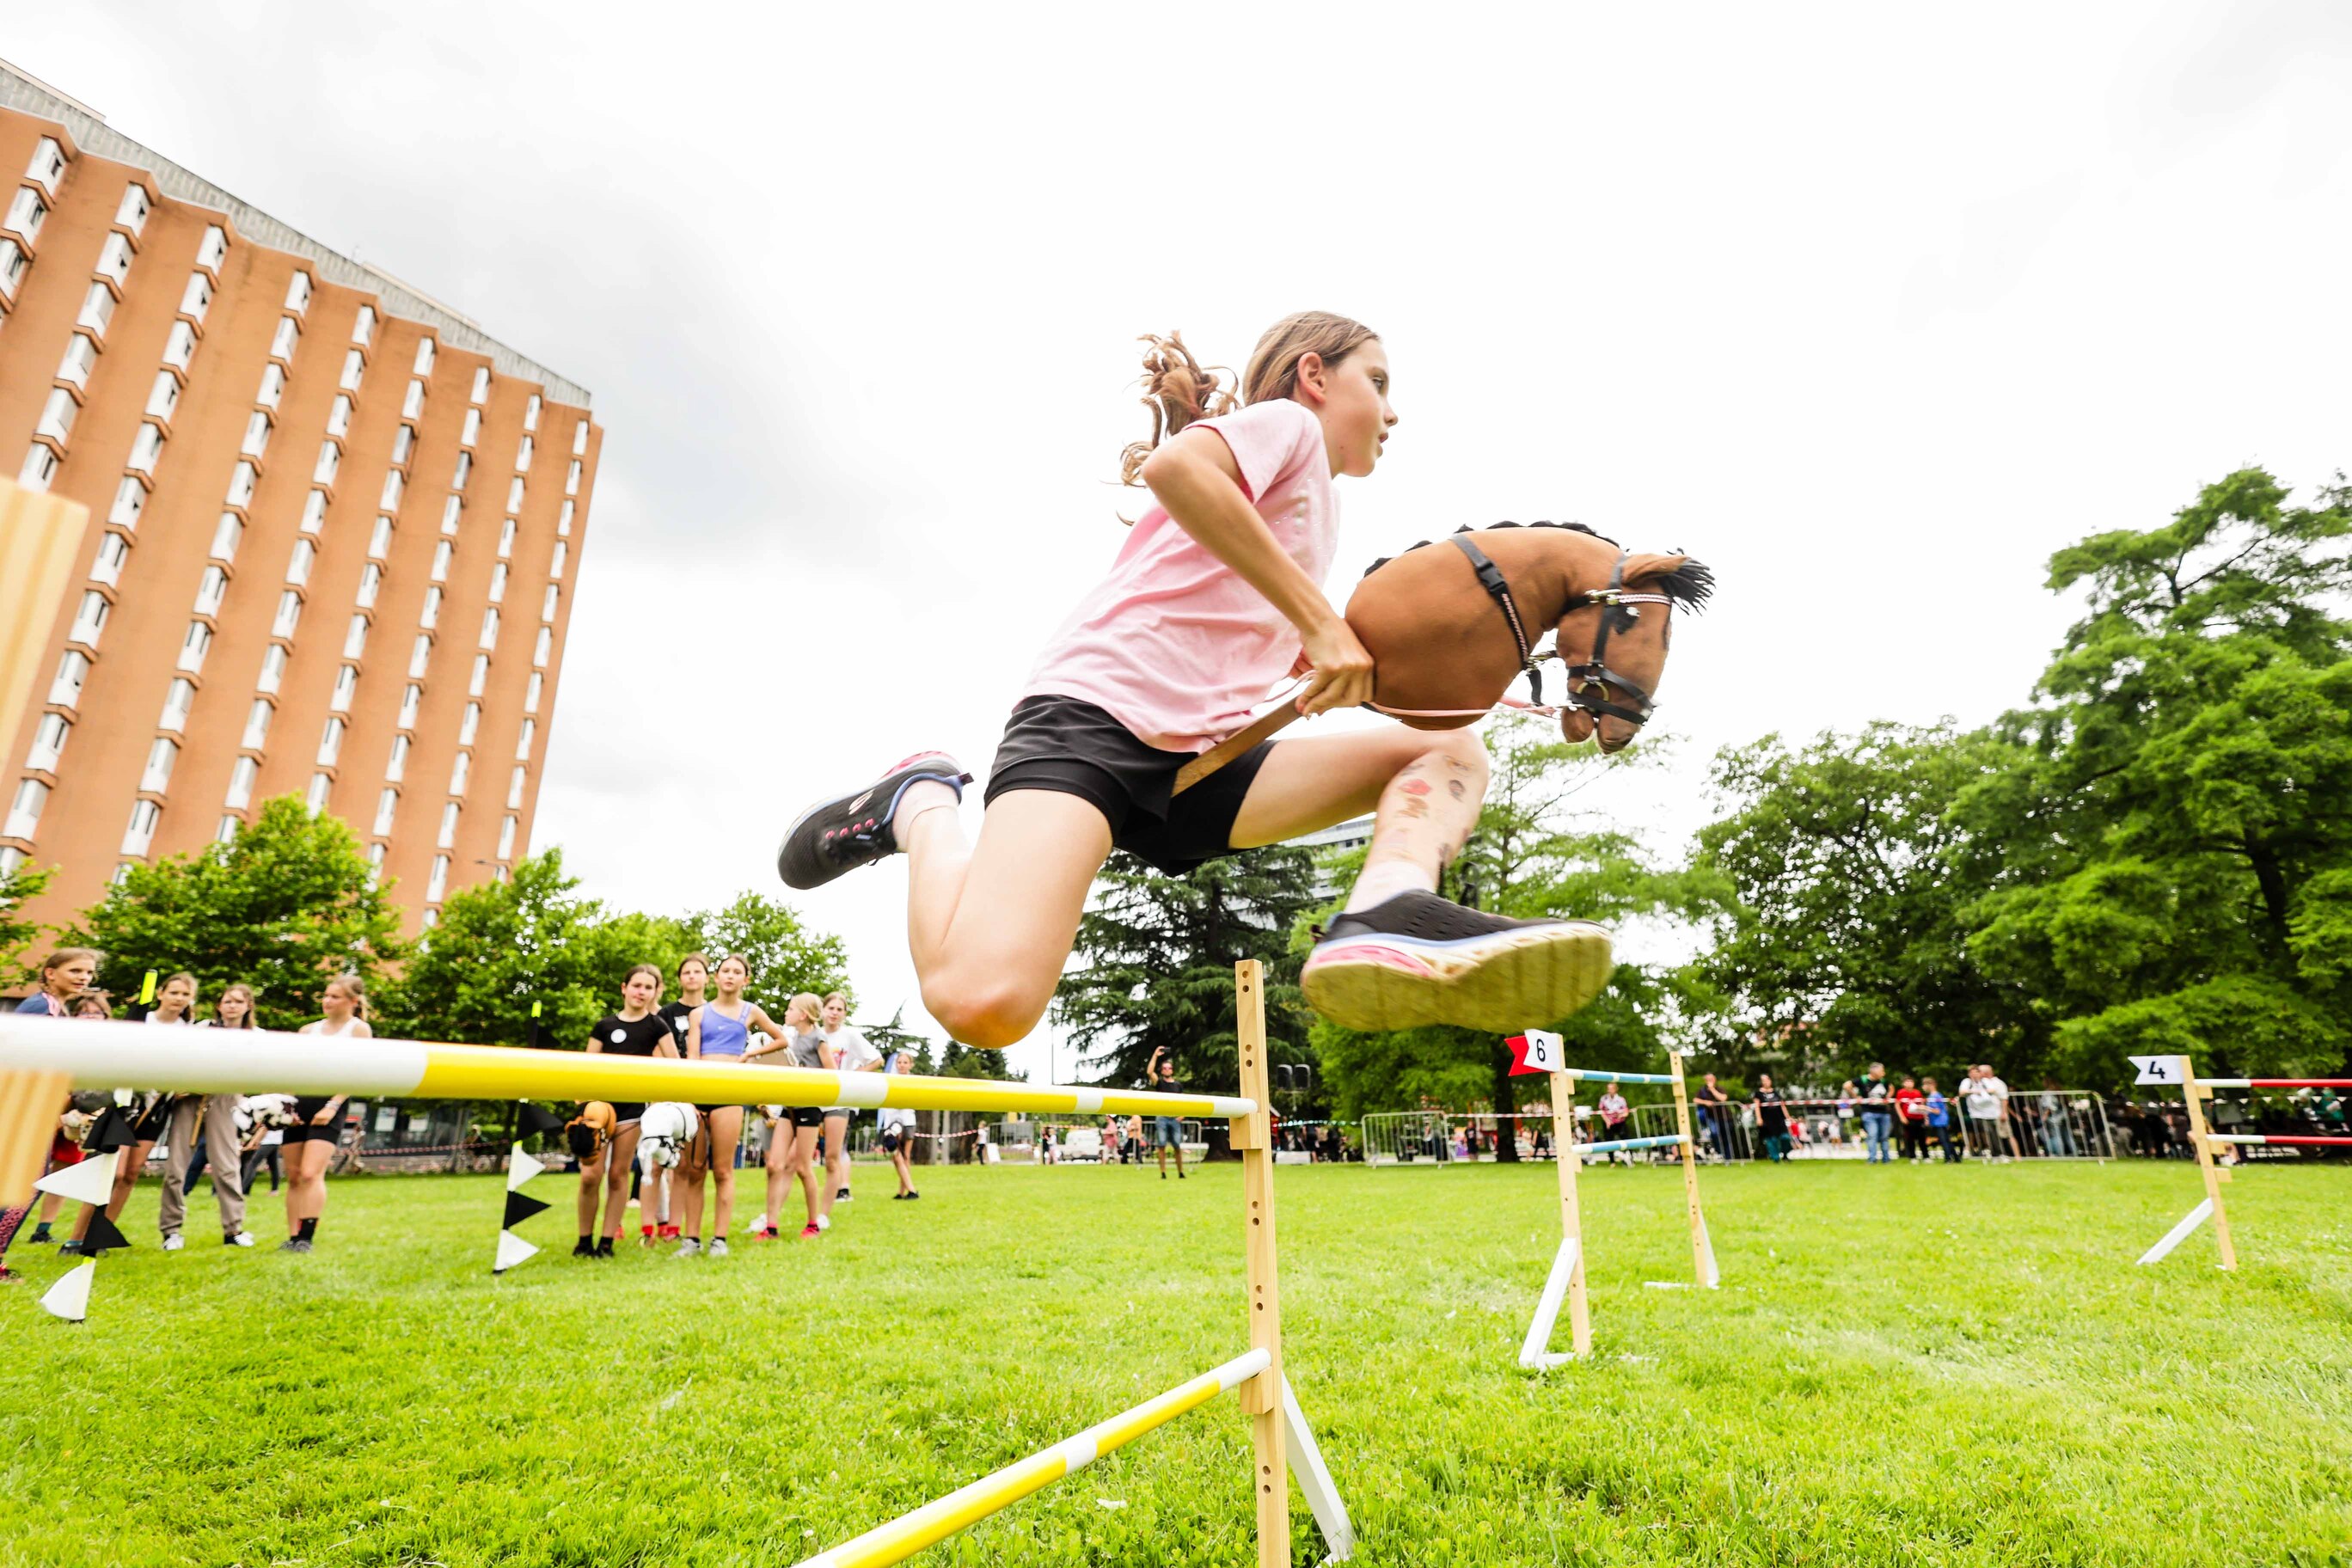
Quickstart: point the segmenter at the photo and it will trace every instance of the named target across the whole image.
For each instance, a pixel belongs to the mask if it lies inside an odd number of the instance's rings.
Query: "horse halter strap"
[[[1604,655],[1611,637],[1622,619],[1629,624],[1640,612],[1633,606],[1646,604],[1667,605],[1673,601],[1664,594],[1625,592],[1622,573],[1631,552],[1620,551],[1606,586],[1580,595],[1585,605],[1601,606],[1603,611],[1591,651],[1584,663],[1569,663],[1556,649],[1539,653],[1532,648],[1503,572],[1462,533],[1448,537],[1471,563],[1482,587],[1494,599],[1507,623],[1537,705],[1543,701],[1539,662],[1545,658],[1561,658],[1569,688],[1567,701],[1572,707],[1595,716],[1613,716],[1636,726],[1643,724],[1656,705],[1649,691],[1607,667]],[[1612,685],[1630,699],[1631,706],[1608,700]]]

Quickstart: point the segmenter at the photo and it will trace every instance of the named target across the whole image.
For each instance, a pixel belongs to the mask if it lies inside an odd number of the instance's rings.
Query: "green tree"
[[[2032,988],[2056,1033],[2056,1061],[2076,1081],[2115,1081],[2127,1054],[2193,1050],[2218,1072],[2286,1075],[2352,1065],[2352,637],[2341,608],[2352,582],[2352,492],[2339,481],[2300,507],[2270,474],[2250,468],[2207,488],[2164,528],[2098,533],[2053,557],[2050,587],[2087,589],[2088,605],[2040,682],[2041,704],[2003,720],[2021,765],[1967,792],[1957,816],[1974,832],[1989,891],[1975,910],[1971,951],[1986,968],[2014,974]]]
[[[1729,889],[1721,875],[1660,865],[1632,835],[1593,820],[1573,805],[1574,798],[1611,771],[1664,765],[1670,750],[1655,742],[1604,759],[1590,747],[1565,745],[1548,723],[1505,717],[1488,726],[1490,783],[1475,831],[1444,879],[1446,892],[1466,903],[1515,918],[1577,918],[1655,928],[1655,948],[1677,945],[1674,931],[1706,926],[1725,917]],[[1310,1034],[1339,1117],[1411,1107],[1425,1097],[1454,1109],[1485,1103],[1500,1115],[1517,1110],[1523,1087],[1532,1100],[1545,1098],[1547,1079],[1510,1075],[1510,1054],[1498,1036],[1448,1026],[1360,1034],[1318,1019]],[[1685,963],[1660,960],[1619,963],[1603,994],[1570,1019],[1528,1022],[1562,1034],[1575,1065],[1659,1072],[1684,1024],[1716,1005],[1702,978]],[[1363,850],[1334,858],[1326,869],[1344,885],[1361,866]],[[1301,956],[1314,936],[1303,923],[1293,941]]]
[[[714,966],[728,953],[742,955],[752,972],[745,994],[781,1025],[791,995],[804,991],[821,995],[837,990],[850,995],[847,956],[842,938],[806,927],[796,912],[782,901],[748,889],[723,909],[689,914],[682,923],[689,947],[706,953]]]
[[[1182,877],[1166,877],[1124,851],[1110,857],[1073,945],[1076,962],[1057,984],[1053,1012],[1097,1083],[1140,1083],[1155,1049],[1169,1050],[1181,1077],[1196,1085],[1229,1088],[1234,1082],[1237,1045],[1234,967],[1245,958],[1265,963],[1269,1058],[1276,1062],[1310,1060],[1306,1012],[1297,984],[1298,960],[1289,950],[1290,928],[1315,903],[1313,858],[1305,849],[1279,846],[1235,853],[1206,863]]]
[[[208,999],[232,981],[255,987],[259,1018],[269,1028],[294,1028],[317,1015],[319,996],[329,978],[352,973],[372,985],[404,955],[396,911],[373,875],[358,840],[340,818],[310,816],[299,796],[268,800],[232,842],[145,867],[132,866],[99,903],[85,910],[70,939],[106,954],[98,983],[121,999],[136,995],[146,971],[190,971]]]
[[[31,978],[37,956],[29,951],[44,927],[22,916],[23,906],[44,890],[52,874],[48,868],[25,865],[0,876],[0,982]]]
[[[1736,1030],[1717,1047],[1720,1070],[1769,1070],[1822,1081],[1859,1076],[1871,1059],[1884,1059],[1901,1071],[1948,1072],[1987,1059],[2014,1076],[2040,1065],[2048,1042],[2029,986],[1971,956],[1969,911],[1988,889],[1968,833],[1952,814],[1964,790],[2010,774],[2021,761],[2014,749],[1982,734],[1877,721],[1851,733],[1826,732],[1800,749],[1774,735],[1717,754],[1711,783],[1729,812],[1700,831],[1697,864],[1727,879],[1738,900],[1735,919],[1699,965],[1710,984],[1729,999]]]

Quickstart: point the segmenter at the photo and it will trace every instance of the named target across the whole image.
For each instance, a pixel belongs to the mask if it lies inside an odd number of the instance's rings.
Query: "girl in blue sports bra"
[[[784,1031],[741,994],[751,977],[747,960],[732,954],[721,959],[712,977],[714,997],[689,1014],[686,1055],[690,1059],[751,1059],[784,1047]],[[742,1128],[743,1107],[737,1104],[705,1107],[716,1202],[715,1231],[708,1250],[712,1258],[728,1254],[726,1234],[732,1216],[736,1150]],[[698,1176],[688,1183],[684,1205],[684,1236],[677,1257],[692,1257],[701,1252],[702,1184]],[[749,1037],[754,1027],[769,1037],[753,1047]]]

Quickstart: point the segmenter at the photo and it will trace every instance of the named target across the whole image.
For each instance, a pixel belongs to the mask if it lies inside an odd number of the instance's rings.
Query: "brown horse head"
[[[1376,707],[1419,729],[1465,726],[1496,704],[1531,658],[1555,658],[1568,668],[1561,731],[1570,742],[1596,737],[1602,752],[1616,752],[1631,742],[1647,718],[1664,672],[1676,606],[1699,607],[1712,592],[1712,572],[1683,554],[1631,553],[1579,524],[1504,524],[1420,546],[1373,565],[1350,598],[1346,618],[1375,659]],[[1547,625],[1556,628],[1551,650],[1535,647]]]

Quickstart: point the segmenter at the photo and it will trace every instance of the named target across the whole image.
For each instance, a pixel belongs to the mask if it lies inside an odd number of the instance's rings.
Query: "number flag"
[[[2178,1057],[2170,1055],[2132,1056],[2128,1058],[2137,1070],[2137,1085],[2155,1084],[2176,1085],[2180,1081]]]
[[[1505,1043],[1512,1052],[1512,1065],[1508,1072],[1513,1076],[1562,1071],[1565,1067],[1563,1037],[1556,1034],[1532,1029],[1521,1036],[1508,1037]]]

